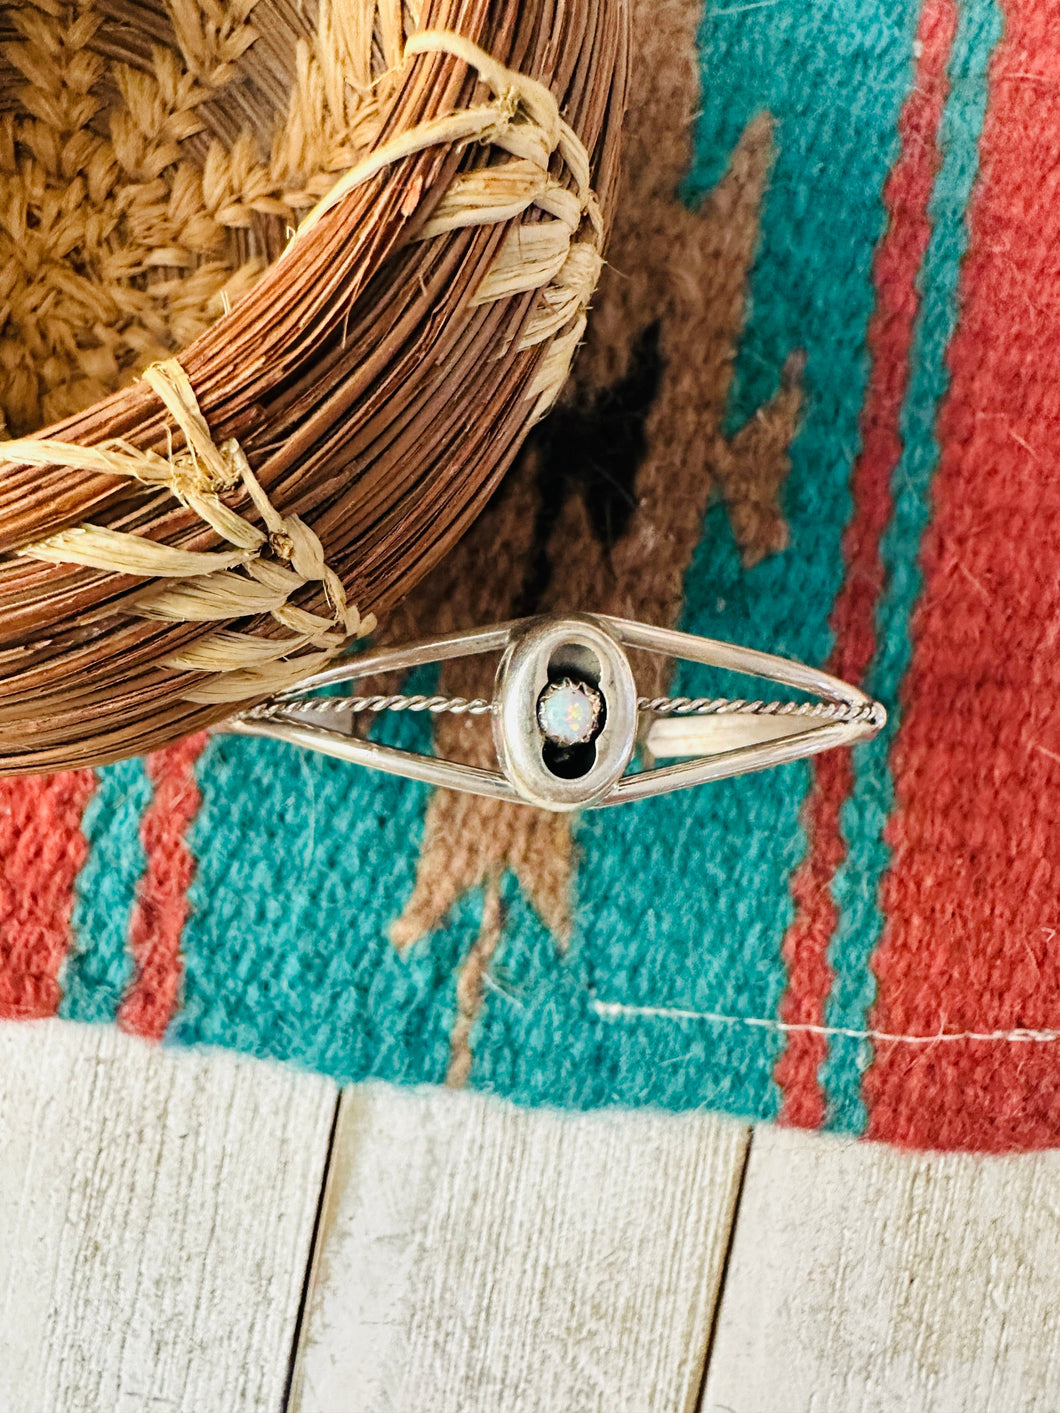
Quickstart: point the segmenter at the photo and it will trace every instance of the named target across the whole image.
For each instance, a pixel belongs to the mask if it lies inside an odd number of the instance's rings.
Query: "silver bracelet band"
[[[230,733],[274,739],[436,786],[560,811],[613,805],[774,766],[872,738],[886,722],[886,710],[864,693],[822,671],[760,651],[610,617],[586,615],[536,618],[367,653],[319,675],[225,724]],[[358,716],[389,711],[490,717],[499,768],[487,770],[395,748],[354,734]],[[738,698],[644,698],[637,693],[626,649],[635,649],[761,678],[815,698],[809,701]],[[493,700],[403,694],[333,697],[314,696],[323,688],[473,655],[501,653]],[[628,771],[639,743],[648,768]],[[656,767],[653,761],[670,759],[679,763]]]

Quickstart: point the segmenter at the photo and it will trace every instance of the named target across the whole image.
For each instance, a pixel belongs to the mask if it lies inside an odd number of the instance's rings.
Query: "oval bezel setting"
[[[633,756],[638,724],[638,697],[630,663],[619,642],[591,618],[573,617],[534,621],[512,639],[498,668],[494,722],[495,741],[501,768],[521,800],[554,811],[569,811],[587,807],[608,795],[625,772]],[[599,695],[603,704],[603,725],[591,744],[596,754],[590,766],[574,778],[565,778],[550,768],[546,760],[546,738],[539,720],[538,704],[551,685],[566,678],[583,681]]]

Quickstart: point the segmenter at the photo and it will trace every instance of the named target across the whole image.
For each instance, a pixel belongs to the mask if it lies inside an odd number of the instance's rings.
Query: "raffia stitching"
[[[350,605],[341,579],[327,564],[319,537],[298,515],[282,516],[272,505],[236,439],[215,445],[185,369],[175,358],[148,368],[142,376],[163,402],[184,438],[184,448],[166,457],[116,439],[90,448],[44,439],[24,439],[3,444],[4,457],[31,466],[70,465],[163,487],[197,515],[234,549],[203,552],[187,551],[137,535],[90,525],[75,527],[19,549],[19,555],[48,562],[77,564],[114,573],[170,581],[150,588],[129,610],[137,616],[170,622],[214,621],[268,613],[293,635],[273,641],[224,629],[164,660],[163,665],[174,670],[215,675],[182,695],[198,704],[238,701],[287,686],[322,667],[351,640],[372,631],[376,621]],[[321,583],[332,615],[329,619],[291,604],[290,597],[313,581]],[[219,495],[239,486],[246,491],[266,528],[262,530],[224,504]]]
[[[546,415],[558,398],[586,329],[588,310],[602,270],[603,217],[591,184],[591,161],[584,143],[561,117],[556,99],[543,84],[506,67],[468,39],[451,31],[426,31],[408,39],[404,58],[431,53],[447,53],[472,66],[495,95],[493,101],[421,124],[383,144],[343,176],[302,221],[287,247],[288,251],[351,191],[398,161],[436,145],[481,143],[507,152],[514,160],[456,176],[417,239],[428,240],[461,228],[498,224],[535,209],[551,219],[517,226],[508,233],[494,262],[472,300],[479,306],[539,289],[543,293],[517,346],[522,352],[552,340],[526,396],[535,402],[534,421]],[[552,159],[558,155],[574,179],[574,192],[551,174]]]

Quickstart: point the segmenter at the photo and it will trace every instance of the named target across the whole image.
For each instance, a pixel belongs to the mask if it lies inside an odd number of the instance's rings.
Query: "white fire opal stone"
[[[541,695],[538,705],[538,722],[547,740],[560,747],[571,747],[589,743],[595,736],[600,718],[602,706],[600,695],[590,684],[565,679],[550,684]]]

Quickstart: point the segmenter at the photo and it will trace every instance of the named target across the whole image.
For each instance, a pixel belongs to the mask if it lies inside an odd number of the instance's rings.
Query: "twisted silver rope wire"
[[[640,712],[664,717],[703,717],[729,715],[790,716],[844,724],[876,721],[878,708],[875,703],[860,705],[830,702],[797,702],[716,698],[658,697],[642,698],[637,701]],[[483,716],[493,713],[493,703],[484,699],[468,699],[457,697],[394,694],[390,695],[293,699],[263,704],[247,715],[266,720],[289,715],[293,710],[323,717],[367,713],[398,712]]]
[[[876,702],[859,705],[830,702],[803,702],[755,700],[718,698],[661,698],[641,698],[638,703],[640,711],[666,717],[697,717],[726,715],[791,716],[844,724],[875,721],[878,709]]]

